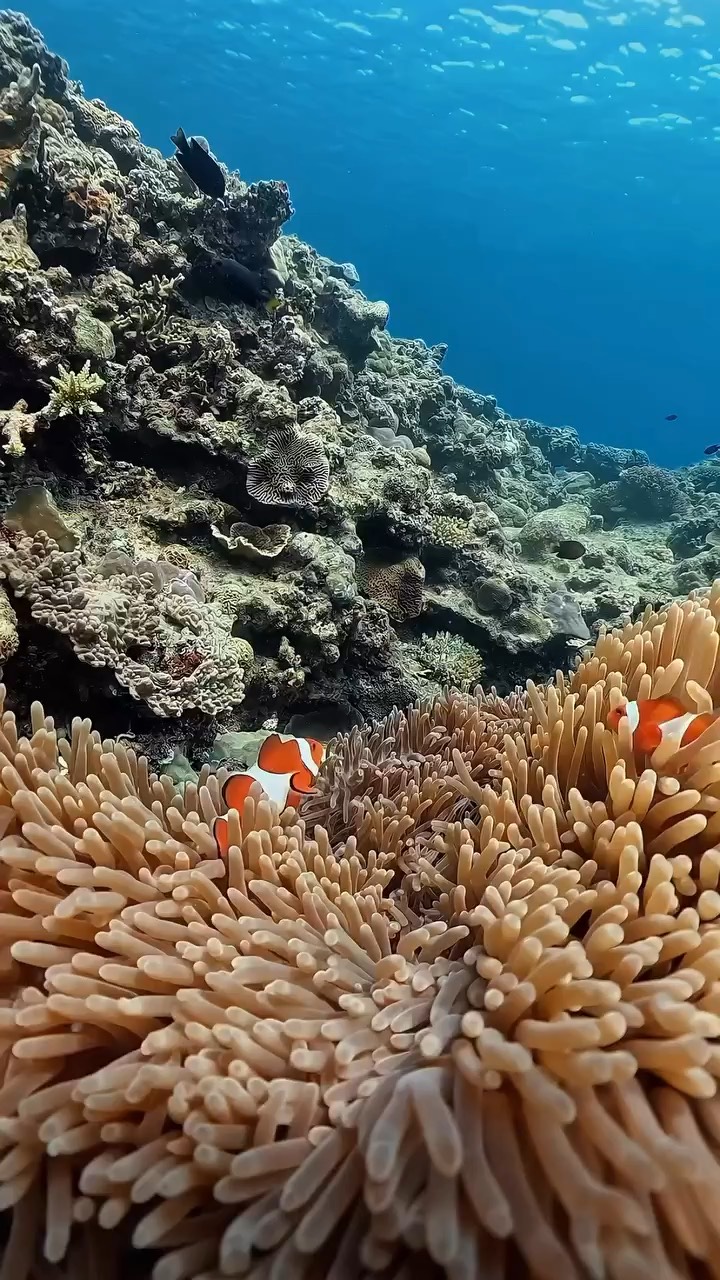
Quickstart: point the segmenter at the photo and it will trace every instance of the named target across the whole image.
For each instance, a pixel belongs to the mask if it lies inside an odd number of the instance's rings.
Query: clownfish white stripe
[[[256,764],[244,771],[231,774],[223,785],[223,797],[228,807],[241,812],[254,784],[258,783],[267,797],[281,813],[288,805],[297,805],[303,796],[311,793],[325,754],[324,744],[314,739],[272,734],[262,743]],[[214,826],[215,839],[221,856],[226,856],[228,849],[228,821],[224,816],[216,819]]]
[[[632,735],[633,746],[637,751],[650,755],[662,744],[678,750],[697,740],[720,716],[719,712],[689,712],[677,698],[668,696],[653,699],[621,703],[608,714],[607,723],[610,729],[618,731],[622,720],[627,719]]]

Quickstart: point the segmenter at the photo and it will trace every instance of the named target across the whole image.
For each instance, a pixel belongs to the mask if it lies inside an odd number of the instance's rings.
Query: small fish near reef
[[[610,712],[607,719],[607,726],[617,733],[622,718],[627,717],[631,727],[634,749],[645,754],[652,754],[663,742],[673,742],[679,749],[697,740],[708,727],[720,718],[720,712],[689,713],[679,700],[670,696],[652,699],[624,702]]]
[[[673,413],[665,416],[665,421],[672,422],[677,420],[678,414]]]
[[[171,136],[171,140],[176,147],[175,158],[193,182],[204,194],[220,200],[225,195],[225,176],[218,162],[211,153],[206,139],[198,136],[186,136],[182,128],[178,128],[176,134]]]
[[[205,296],[230,304],[242,302],[252,306],[264,305],[271,313],[283,300],[275,297],[282,288],[282,279],[273,268],[251,269],[235,259],[202,255],[194,263],[187,278],[188,289],[193,296]]]
[[[296,806],[302,797],[312,793],[317,775],[325,757],[325,747],[318,739],[282,735],[274,733],[262,743],[256,764],[246,771],[233,773],[226,780],[222,793],[228,808],[240,811],[254,783],[259,782],[264,792],[281,813],[287,806]],[[223,816],[215,820],[213,832],[220,855],[226,857],[229,846],[228,820]]]
[[[712,444],[704,449],[704,454],[707,456],[714,456],[720,452],[720,444]]]
[[[566,539],[557,544],[554,549],[556,555],[561,559],[572,560],[580,559],[585,554],[587,547],[581,541],[572,539]]]

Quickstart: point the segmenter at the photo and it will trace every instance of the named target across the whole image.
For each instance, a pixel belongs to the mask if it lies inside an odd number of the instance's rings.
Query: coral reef
[[[374,1274],[444,1280],[463,1275],[517,1277],[656,1274],[661,1280],[713,1276],[720,1240],[713,1190],[720,1170],[718,1014],[720,723],[716,718],[689,747],[666,742],[651,758],[637,758],[627,717],[614,732],[606,719],[624,697],[676,696],[691,711],[706,711],[720,700],[720,582],[710,592],[605,635],[573,673],[504,700],[493,693],[443,695],[336,741],[315,795],[281,814],[256,793],[228,815],[228,859],[219,858],[211,826],[223,812],[223,770],[183,776],[182,788],[150,772],[146,761],[77,718],[65,739],[36,702],[28,739],[5,710],[0,722],[3,1023],[1,1196],[10,1216],[2,1268],[16,1279],[131,1273],[140,1280],[287,1275],[303,1280],[364,1280]]]
[[[623,471],[618,479],[600,488],[593,496],[593,510],[606,517],[633,517],[652,520],[666,520],[684,511],[687,506],[687,498],[682,484],[675,474],[654,465],[639,465]]]
[[[33,536],[16,535],[0,546],[0,571],[16,599],[29,601],[32,620],[67,637],[79,659],[93,668],[109,668],[134,698],[143,700],[159,716],[177,716],[193,708],[214,716],[242,701],[244,694],[240,650],[228,627],[222,628],[220,611],[206,603],[203,590],[192,573],[164,561],[133,561],[125,552],[110,552],[91,571],[77,551],[63,552],[42,530]]]
[[[110,593],[112,621],[148,611],[148,622],[109,638],[103,605],[103,658],[90,683],[80,616],[63,632],[35,600],[34,578],[18,602],[19,643],[10,674],[19,711],[40,692],[60,717],[73,709],[61,703],[55,665],[37,658],[48,644],[86,695],[105,732],[138,732],[147,749],[172,758],[176,745],[152,718],[204,715],[203,742],[220,730],[249,731],[273,716],[283,725],[318,703],[346,706],[350,717],[385,715],[444,678],[445,664],[429,677],[422,638],[446,635],[478,655],[476,669],[505,693],[530,673],[550,675],[578,644],[647,603],[705,586],[720,569],[719,549],[710,544],[720,470],[711,460],[679,474],[653,467],[643,453],[582,442],[573,430],[510,417],[491,397],[459,385],[442,370],[446,347],[391,336],[386,305],[363,296],[354,267],[331,262],[286,230],[293,206],[282,180],[248,183],[224,168],[224,202],[204,198],[174,159],[144,145],[136,128],[99,99],[89,100],[24,16],[8,11],[0,17],[0,505],[5,527],[35,539],[44,532],[72,562],[73,601]],[[206,594],[204,603],[144,584],[133,570],[97,587],[99,566],[110,552],[123,552],[132,564],[170,562],[193,573]],[[14,560],[24,544],[3,538],[6,572],[23,575]],[[195,621],[166,614],[179,606],[199,616]],[[709,520],[696,522],[698,493]]]
[[[406,1280],[537,1277],[686,1280],[718,1274],[720,884],[720,721],[711,716],[697,741],[639,756],[626,717],[607,727],[621,701],[673,695],[692,714],[720,705],[720,583],[720,474],[714,461],[671,474],[636,452],[583,443],[572,429],[519,420],[443,373],[444,348],[390,335],[387,305],[364,297],[354,268],[327,260],[284,229],[293,209],[283,181],[248,183],[224,169],[225,202],[204,199],[175,161],[144,145],[135,127],[99,100],[89,101],[22,14],[0,13],[0,619],[0,949],[2,1044],[0,1055],[0,1275],[11,1280],[94,1280],[100,1274],[144,1280]],[[332,739],[313,795],[279,815],[257,790],[227,820],[231,848],[223,860],[213,836],[228,770],[247,765],[271,728]]]

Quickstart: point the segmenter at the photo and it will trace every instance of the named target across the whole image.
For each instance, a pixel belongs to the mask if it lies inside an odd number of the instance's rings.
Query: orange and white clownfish
[[[253,783],[259,782],[264,792],[281,813],[287,806],[296,806],[302,797],[312,793],[317,775],[325,756],[325,747],[318,739],[280,735],[274,732],[262,743],[256,764],[245,771],[230,774],[223,786],[222,793],[228,808],[240,811]],[[213,831],[221,856],[226,856],[229,845],[227,819],[223,816],[215,820]]]
[[[679,700],[670,696],[639,701],[625,701],[611,711],[608,716],[607,726],[617,732],[622,718],[626,715],[629,721],[635,749],[646,754],[654,752],[661,743],[671,741],[680,749],[698,739],[705,730],[718,719],[719,712],[692,713],[688,711]]]

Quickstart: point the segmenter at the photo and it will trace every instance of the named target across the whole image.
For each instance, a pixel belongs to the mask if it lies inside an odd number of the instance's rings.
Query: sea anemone
[[[317,823],[318,807],[278,814],[257,793],[231,814],[228,862],[218,858],[211,823],[222,810],[221,777],[204,773],[180,795],[123,746],[102,741],[83,720],[64,741],[35,705],[31,739],[20,739],[9,711],[0,721],[0,966],[3,973],[0,1203],[13,1211],[2,1274],[23,1280],[86,1250],[96,1274],[111,1267],[160,1280],[371,1280],[448,1280],[657,1276],[661,1280],[717,1275],[720,1235],[716,1196],[720,1178],[720,925],[720,720],[689,747],[637,759],[625,719],[617,735],[606,727],[607,713],[622,699],[674,694],[691,710],[711,708],[720,693],[720,586],[708,598],[686,601],[604,637],[574,673],[505,704],[461,694],[349,739],[330,755],[338,801],[325,806],[333,836]],[[366,812],[384,814],[383,828],[361,822],[363,771],[372,784]],[[429,816],[411,866],[397,850]],[[406,806],[418,770],[425,792]],[[495,730],[515,716],[503,743]],[[343,787],[356,797],[343,810]]]

